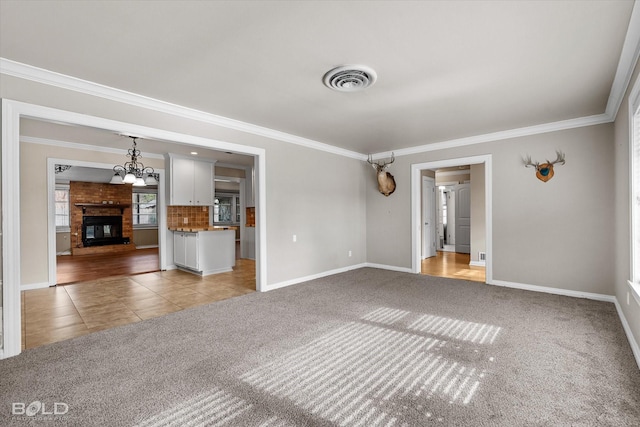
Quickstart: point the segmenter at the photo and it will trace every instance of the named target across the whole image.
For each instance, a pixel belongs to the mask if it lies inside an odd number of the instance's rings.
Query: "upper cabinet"
[[[169,204],[180,206],[212,206],[214,203],[214,179],[215,175],[214,166],[215,161],[198,160],[170,154],[168,155],[169,167]]]

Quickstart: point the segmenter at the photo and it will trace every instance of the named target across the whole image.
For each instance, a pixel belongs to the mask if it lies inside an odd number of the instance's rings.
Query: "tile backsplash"
[[[177,227],[182,227],[186,225],[197,227],[205,227],[209,225],[209,206],[168,206],[167,213],[168,228]],[[187,221],[185,224],[185,217]]]

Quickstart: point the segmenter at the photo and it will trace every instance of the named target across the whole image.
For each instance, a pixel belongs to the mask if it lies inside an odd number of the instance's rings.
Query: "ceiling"
[[[190,108],[261,126],[360,153],[377,153],[605,113],[635,2],[627,1],[318,1],[112,1],[90,2],[60,1],[34,2],[0,1],[0,57]],[[377,83],[362,92],[344,93],[325,88],[321,78],[330,68],[347,64],[364,64],[377,71]]]

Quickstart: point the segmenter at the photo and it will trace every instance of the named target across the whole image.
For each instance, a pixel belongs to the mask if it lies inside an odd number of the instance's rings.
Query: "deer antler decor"
[[[532,162],[531,158],[532,157],[528,155],[524,160],[525,167],[534,167],[536,170],[536,177],[542,181],[545,182],[549,181],[554,175],[553,165],[557,163],[564,165],[565,163],[565,155],[562,151],[556,150],[557,158],[552,162],[546,159],[546,163]]]
[[[388,196],[395,191],[396,185],[394,177],[388,172],[386,170],[390,164],[394,162],[395,159],[392,151],[391,161],[387,162],[373,162],[371,153],[367,160],[370,165],[376,170],[377,176],[378,185],[378,189],[383,195]]]

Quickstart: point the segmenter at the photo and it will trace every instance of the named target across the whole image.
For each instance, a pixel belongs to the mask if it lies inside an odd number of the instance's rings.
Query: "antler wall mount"
[[[393,175],[386,171],[389,165],[393,163],[395,159],[393,152],[392,153],[390,161],[386,162],[373,162],[372,155],[369,155],[367,161],[376,171],[377,178],[378,184],[378,189],[383,195],[388,196],[395,191],[396,185]]]
[[[536,176],[540,181],[546,182],[550,180],[554,175],[554,164],[560,163],[562,165],[566,164],[565,158],[565,154],[561,151],[557,150],[556,152],[557,156],[556,160],[552,161],[546,160],[546,163],[532,162],[530,154],[523,161],[525,167],[534,167],[536,171]]]

